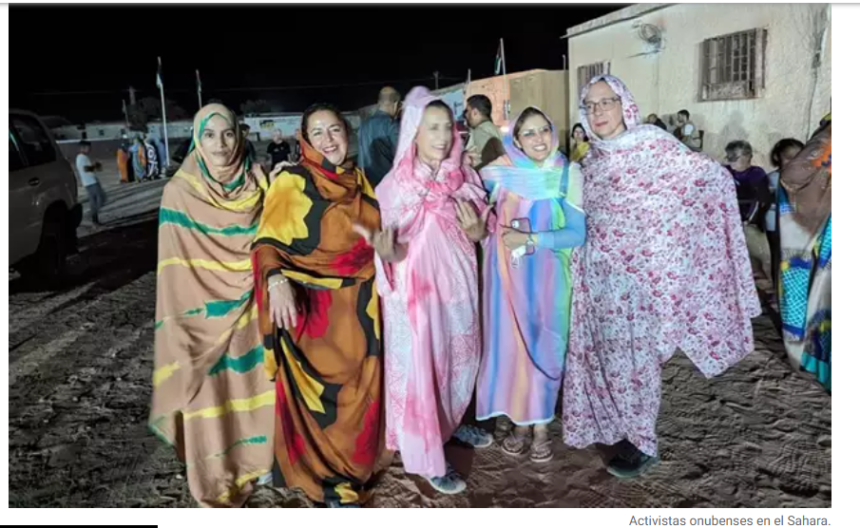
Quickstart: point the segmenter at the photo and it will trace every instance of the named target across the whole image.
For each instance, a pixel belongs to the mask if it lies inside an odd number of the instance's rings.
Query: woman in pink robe
[[[384,227],[396,230],[396,243],[405,249],[405,259],[392,264],[377,259],[377,286],[383,306],[386,401],[386,444],[389,449],[400,451],[406,472],[423,476],[440,492],[451,494],[465,490],[465,481],[445,462],[444,445],[452,435],[479,448],[491,444],[491,436],[473,427],[458,427],[473,395],[480,359],[481,341],[476,243],[487,236],[486,226],[490,210],[477,173],[462,163],[463,144],[454,130],[452,110],[422,87],[413,89],[406,98],[396,158],[393,167],[376,189]]]

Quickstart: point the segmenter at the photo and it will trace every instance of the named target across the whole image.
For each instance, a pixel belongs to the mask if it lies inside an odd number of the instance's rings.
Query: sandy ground
[[[156,211],[163,182],[118,186],[106,170],[105,183],[111,202],[101,215],[108,227],[96,229],[87,222],[81,227],[81,253],[72,260],[73,278],[62,291],[45,291],[10,274],[10,507],[194,507],[176,456],[147,431],[145,423],[150,403],[157,233]],[[561,443],[559,423],[553,425],[555,460],[542,466],[506,456],[497,445],[478,451],[453,445],[448,449],[456,467],[467,476],[468,492],[452,497],[439,495],[422,480],[406,475],[397,457],[380,475],[370,507],[831,507],[831,397],[809,377],[791,370],[780,341],[768,317],[755,320],[756,352],[718,379],[705,380],[684,356],[676,356],[665,366],[663,407],[658,425],[662,463],[640,479],[620,482],[607,474],[597,449],[573,450]],[[310,503],[298,493],[260,487],[247,503],[251,507],[305,507]]]

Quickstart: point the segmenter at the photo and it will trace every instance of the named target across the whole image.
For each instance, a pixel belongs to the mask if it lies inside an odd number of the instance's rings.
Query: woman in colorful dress
[[[303,156],[299,165],[285,169],[272,180],[253,254],[257,286],[257,302],[264,317],[259,317],[269,368],[276,386],[275,483],[302,489],[311,500],[331,507],[356,506],[366,499],[365,489],[380,451],[382,370],[380,342],[381,334],[378,297],[375,286],[374,248],[384,260],[396,259],[392,232],[379,233],[380,217],[375,195],[365,176],[348,157],[348,125],[340,113],[331,105],[319,104],[304,111],[299,139]]]
[[[134,139],[133,144],[130,150],[130,155],[132,159],[132,165],[135,181],[138,182],[144,181],[147,177],[147,150],[142,138],[138,136]]]
[[[832,279],[831,244],[831,209],[832,205],[831,170],[831,119],[829,115],[824,118],[819,129],[799,154],[782,169],[780,194],[781,276],[780,305],[784,340],[789,359],[795,367],[814,373],[827,390],[831,391],[831,283]]]
[[[751,319],[761,313],[743,232],[733,179],[726,169],[703,154],[695,153],[658,127],[642,125],[639,110],[626,86],[616,77],[601,74],[583,88],[579,108],[592,143],[588,163],[583,167],[584,181],[583,204],[588,216],[586,244],[572,252],[573,285],[570,338],[563,389],[563,431],[566,444],[580,448],[596,443],[616,445],[618,453],[609,463],[608,471],[620,479],[637,476],[658,461],[656,425],[661,399],[661,366],[680,348],[706,377],[717,376],[749,354],[754,347]]]
[[[771,275],[774,281],[774,291],[778,298],[781,258],[779,236],[779,213],[778,190],[780,186],[780,173],[783,169],[804,147],[803,143],[796,139],[790,138],[784,138],[777,142],[771,150],[770,157],[771,164],[778,168],[768,174],[768,186],[771,197],[770,206],[765,217],[766,233],[770,251],[771,261]]]
[[[574,125],[571,134],[571,138],[573,141],[570,151],[570,161],[581,164],[589,149],[589,138],[584,128],[580,122]]]
[[[547,426],[554,419],[567,347],[570,318],[570,248],[581,245],[585,236],[585,217],[581,205],[582,175],[577,164],[570,164],[558,150],[559,142],[556,129],[546,114],[531,106],[513,121],[514,127],[502,138],[506,154],[481,170],[481,176],[495,206],[497,221],[494,234],[488,241],[484,261],[484,324],[484,354],[478,379],[477,416],[479,420],[504,416],[517,426],[503,441],[502,450],[510,455],[522,455],[527,448],[527,437],[533,425],[534,433],[529,456],[533,462],[549,462],[553,455]]]
[[[263,367],[262,339],[258,331],[250,248],[260,219],[267,180],[262,168],[243,157],[244,150],[235,115],[223,105],[206,105],[195,116],[192,149],[174,178],[165,186],[159,218],[159,251],[155,337],[155,368],[153,378],[153,403],[149,426],[157,436],[174,447],[185,465],[191,493],[201,506],[241,506],[250,493],[252,483],[270,473],[273,460],[274,388]]]
[[[392,168],[376,189],[384,226],[395,231],[398,244],[405,249],[405,259],[389,265],[377,259],[377,283],[382,302],[385,325],[386,447],[400,451],[406,472],[424,476],[439,493],[451,494],[462,492],[467,484],[445,460],[444,445],[452,435],[479,448],[491,445],[492,437],[472,426],[458,427],[471,401],[481,355],[476,243],[487,237],[486,224],[491,211],[476,171],[462,165],[463,143],[455,132],[452,110],[422,86],[412,90],[406,98],[396,157]]]

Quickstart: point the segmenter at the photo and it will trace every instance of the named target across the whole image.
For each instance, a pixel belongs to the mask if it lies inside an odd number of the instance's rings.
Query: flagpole
[[[197,85],[198,105],[198,109],[202,108],[202,85],[201,83],[199,70],[195,70],[196,72]]]
[[[504,106],[503,110],[505,123],[509,118],[509,107],[510,89],[507,78],[506,71],[506,64],[504,50],[504,46],[503,39],[500,39],[501,55],[501,64],[503,77],[503,81],[505,86],[506,92],[506,98],[504,102]]]
[[[165,151],[169,154],[169,142],[167,129],[166,108],[163,83],[161,77],[161,58],[158,56],[158,66],[157,83],[160,91],[162,111]],[[171,161],[168,154],[166,162],[169,168]]]

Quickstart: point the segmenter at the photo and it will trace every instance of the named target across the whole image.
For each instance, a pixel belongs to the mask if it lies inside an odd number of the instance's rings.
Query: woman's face
[[[426,163],[436,166],[448,157],[453,145],[453,124],[449,112],[445,109],[434,107],[427,107],[424,112],[418,130],[415,142],[416,142],[419,158]]]
[[[623,119],[622,105],[620,99],[606,82],[601,81],[594,84],[589,90],[584,101],[589,127],[603,140],[611,139],[623,133],[626,129]]]
[[[801,149],[795,146],[791,146],[786,148],[781,152],[779,157],[780,163],[780,169],[784,168],[787,164],[799,154]]]
[[[576,142],[579,143],[583,142],[585,138],[585,134],[582,128],[578,127],[574,129],[573,136]]]
[[[307,130],[308,138],[312,147],[319,152],[331,163],[336,166],[340,165],[346,160],[348,151],[348,137],[346,128],[334,112],[328,110],[320,110],[308,116]]]
[[[531,159],[538,162],[544,161],[549,156],[553,141],[552,134],[552,128],[549,122],[541,115],[536,114],[530,116],[523,121],[514,143],[518,147]]]
[[[223,117],[219,115],[215,115],[208,120],[202,134],[200,141],[200,145],[203,151],[207,154],[207,158],[216,166],[222,167],[228,165],[232,158],[238,139],[233,125]]]

